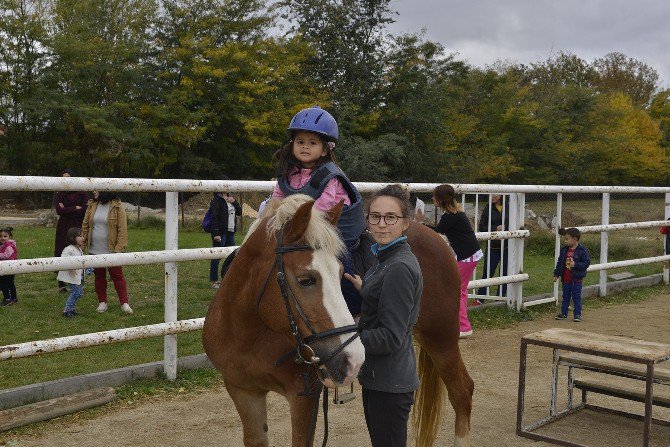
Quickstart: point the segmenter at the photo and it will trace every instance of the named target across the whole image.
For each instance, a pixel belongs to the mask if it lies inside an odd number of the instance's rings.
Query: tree
[[[110,0],[103,2],[95,0],[55,0],[53,13],[54,33],[51,42],[53,61],[46,74],[51,89],[57,93],[51,106],[51,132],[61,147],[61,159],[80,166],[83,172],[95,172],[99,175],[127,176],[148,173],[145,168],[150,164],[151,155],[147,150],[147,142],[138,119],[145,79],[144,63],[150,50],[150,33],[158,5],[152,0]]]
[[[598,98],[597,106],[589,116],[588,137],[575,148],[572,159],[574,167],[581,167],[581,178],[590,184],[623,184],[627,183],[647,185],[654,185],[666,178],[670,164],[664,150],[660,145],[661,137],[659,126],[644,110],[635,107],[632,100],[626,94],[620,92],[609,95],[604,95]]]
[[[594,69],[597,71],[596,84],[600,93],[624,92],[633,100],[633,103],[639,106],[645,106],[649,103],[658,86],[658,73],[651,67],[645,63],[617,52],[613,52],[608,54],[602,58],[596,59],[593,64]]]
[[[41,173],[32,166],[36,156],[43,151],[37,137],[43,129],[45,122],[42,112],[42,102],[45,95],[42,74],[49,60],[46,44],[48,36],[49,14],[49,2],[40,0],[0,0],[0,78],[0,125],[4,134],[0,139],[4,147],[2,159],[6,164],[3,168],[4,173]]]

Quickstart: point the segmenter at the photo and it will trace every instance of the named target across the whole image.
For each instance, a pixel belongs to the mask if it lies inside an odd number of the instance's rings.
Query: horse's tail
[[[420,346],[418,348],[418,372],[421,383],[420,387],[417,391],[413,413],[413,423],[417,447],[432,447],[437,436],[437,432],[440,425],[442,415],[442,411],[446,404],[446,389],[431,358],[425,349]]]

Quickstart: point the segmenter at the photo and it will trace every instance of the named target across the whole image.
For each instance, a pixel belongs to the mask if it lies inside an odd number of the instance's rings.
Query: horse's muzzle
[[[319,378],[326,387],[333,388],[351,384],[357,377],[360,369],[364,361],[364,349],[362,344],[358,338],[348,345],[345,349],[319,368],[318,373]],[[322,349],[316,349],[316,353],[321,353]]]

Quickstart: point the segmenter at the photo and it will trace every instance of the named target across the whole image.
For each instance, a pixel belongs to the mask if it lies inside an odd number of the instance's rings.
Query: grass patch
[[[170,381],[163,375],[149,379],[141,379],[122,386],[116,389],[117,399],[124,403],[132,403],[147,397],[178,395],[185,393],[190,393],[210,389],[223,384],[222,376],[217,370],[210,368],[201,368],[203,369],[184,370],[180,370],[176,381]]]
[[[514,326],[524,321],[532,321],[537,317],[538,313],[536,309],[525,309],[520,312],[505,306],[485,308],[470,312],[468,316],[474,328],[491,330],[496,329],[502,329]]]

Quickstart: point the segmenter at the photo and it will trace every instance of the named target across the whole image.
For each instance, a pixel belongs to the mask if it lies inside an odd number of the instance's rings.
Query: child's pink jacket
[[[344,205],[350,205],[351,203],[348,195],[340,182],[337,178],[331,178],[319,198],[315,200],[314,207],[320,211],[327,211],[344,199]],[[309,182],[312,173],[312,169],[300,169],[294,168],[289,175],[289,183],[292,188],[297,189],[301,188]],[[272,196],[274,198],[284,198],[285,196],[276,183]]]
[[[6,242],[0,247],[0,260],[16,260],[18,257],[18,250],[15,241],[10,239]]]

